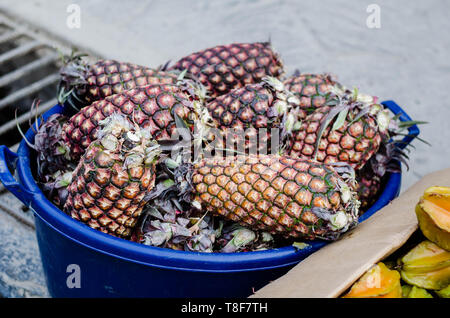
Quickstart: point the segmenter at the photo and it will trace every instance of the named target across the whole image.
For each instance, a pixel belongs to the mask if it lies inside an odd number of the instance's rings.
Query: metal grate
[[[47,40],[23,26],[16,23],[0,13],[0,144],[4,144],[14,149],[17,145],[21,138],[17,131],[16,125],[18,123],[24,131],[28,128],[28,121],[36,115],[35,113],[31,114],[30,107],[34,99],[42,101],[37,114],[43,113],[56,104],[56,86],[59,78],[58,74],[59,66],[59,56],[57,52]],[[14,116],[17,109],[17,123]]]
[[[24,132],[29,128],[28,120],[34,121],[35,113],[31,114],[30,107],[33,101],[38,98],[41,102],[38,111],[38,115],[44,112],[56,104],[56,90],[60,65],[59,58],[55,45],[65,54],[70,54],[69,45],[65,45],[63,39],[57,39],[39,29],[34,29],[24,21],[20,21],[0,11],[0,144],[6,144],[11,150],[16,151],[21,137],[16,128],[15,112],[17,108],[17,120]],[[48,296],[39,257],[34,230],[34,217],[32,211],[23,205],[14,195],[9,193],[0,183],[0,297],[44,297]]]
[[[29,128],[29,120],[34,121],[34,117],[41,114],[57,104],[56,95],[56,89],[59,78],[58,71],[60,67],[60,61],[58,52],[54,47],[54,43],[58,44],[59,49],[65,54],[70,51],[58,42],[51,41],[41,34],[32,30],[23,24],[14,21],[0,11],[0,144],[6,145],[13,151],[17,150],[21,137],[17,129],[17,123],[24,132]],[[34,227],[32,213],[25,207],[10,193],[0,184],[0,210],[8,213],[22,223],[30,227]],[[41,101],[38,111],[31,112],[31,105],[36,98]],[[17,110],[17,119],[14,117]]]

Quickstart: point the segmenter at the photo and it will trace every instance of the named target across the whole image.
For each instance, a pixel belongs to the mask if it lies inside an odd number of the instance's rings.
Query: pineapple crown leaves
[[[198,211],[181,211],[173,204],[174,200],[154,200],[146,205],[143,214],[144,218],[141,223],[141,233],[143,233],[143,244],[164,247],[181,250],[200,252],[234,252],[266,249],[271,247],[274,242],[273,238],[268,232],[252,231],[235,223],[226,223],[222,220],[205,213],[198,213]]]
[[[357,225],[357,216],[353,213],[349,214],[341,210],[334,213],[330,213],[330,211],[326,209],[318,207],[312,207],[311,212],[321,219],[327,222],[328,228],[331,230],[322,235],[318,235],[317,238],[334,241],[338,239],[341,234],[347,231]]]
[[[69,56],[63,56],[61,57],[63,65],[60,70],[60,74],[63,82],[70,86],[76,86],[82,84],[87,84],[86,77],[89,69],[89,65],[82,59],[88,55],[84,53],[78,53],[76,49],[74,49]]]
[[[30,127],[36,135],[40,130],[43,125],[44,125],[44,121],[42,116],[38,116],[38,107],[39,109],[40,100],[36,99],[35,100],[34,99],[30,108],[30,116],[28,122]],[[38,148],[38,147],[34,145],[28,140],[20,127],[19,121],[17,115],[17,107],[15,110],[15,120],[18,131],[21,136],[30,148],[31,148],[37,151],[41,150],[43,150]],[[33,114],[34,112],[34,126],[33,126],[32,122]],[[37,123],[39,122],[40,124]]]
[[[123,164],[125,168],[129,168],[141,165],[141,164],[150,165],[155,164],[156,160],[159,156],[161,152],[157,143],[151,139],[151,135],[148,130],[140,128],[136,123],[132,124],[124,115],[118,113],[114,113],[98,123],[102,128],[98,134],[98,139],[100,143],[107,151],[114,152],[118,151],[126,156]]]
[[[298,251],[302,250],[309,247],[311,245],[303,242],[294,242],[293,244],[292,242],[292,247],[293,247]]]
[[[345,205],[348,212],[349,210],[351,214],[355,219],[359,212],[360,202],[357,198],[356,187],[357,187],[356,174],[355,170],[348,163],[340,162],[328,164],[333,167],[336,172],[341,176],[342,180],[338,179],[338,189],[341,194],[341,200]]]
[[[408,161],[408,156],[392,141],[384,145],[382,142],[377,153],[375,154],[369,159],[368,166],[371,169],[372,173],[379,177],[383,177],[386,172],[401,172],[401,167],[397,163],[397,161],[402,162],[409,170]]]
[[[214,122],[207,109],[204,105],[205,101],[207,98],[207,90],[200,82],[194,79],[186,79],[186,70],[180,73],[177,85],[193,99],[193,101],[186,101],[182,104],[194,111],[190,114],[194,116],[193,120],[195,121],[195,128],[194,141],[198,144],[205,140],[210,128],[214,126]],[[175,120],[178,128],[188,129],[187,124],[175,113]]]
[[[431,144],[425,140],[417,136],[412,136],[408,133],[404,133],[404,131],[408,130],[411,126],[417,125],[428,124],[428,122],[424,121],[413,121],[415,120],[401,121],[400,118],[401,114],[398,114],[393,117],[389,123],[388,132],[389,130],[389,135],[393,138],[397,136],[405,137],[405,136],[409,137],[413,137],[426,144],[430,146],[431,146]],[[396,140],[395,142],[399,145],[401,144],[401,140]]]
[[[143,243],[149,245],[203,252],[212,252],[214,243],[216,239],[217,234],[213,226],[213,219],[206,215],[202,217],[198,217],[189,212],[182,212],[170,201],[153,200],[151,204],[147,204],[144,214],[145,218],[142,222],[141,231],[144,235],[144,239]]]
[[[39,101],[35,100],[31,107],[29,122],[30,127],[35,132],[34,145],[29,141],[23,133],[17,120],[17,110],[16,113],[16,124],[19,132],[30,148],[36,150],[37,177],[39,185],[47,196],[59,201],[59,204],[64,204],[68,194],[67,187],[71,181],[74,164],[69,161],[69,150],[65,144],[61,141],[62,129],[63,122],[68,119],[64,115],[58,114],[54,114],[44,121],[42,116],[38,116]],[[35,121],[34,125],[31,123],[33,116],[33,112]]]
[[[183,202],[189,203],[193,204],[193,207],[199,209],[202,207],[197,203],[192,202],[192,197],[191,195],[194,190],[192,182],[193,169],[193,165],[188,163],[183,163],[173,170],[173,178],[176,184],[179,198]]]
[[[58,172],[51,176],[47,175],[43,181],[39,182],[41,188],[48,198],[53,198],[53,203],[57,204],[61,209],[65,203],[69,193],[67,189],[68,185],[72,182],[72,177],[73,171],[71,170],[66,172],[62,171],[58,171]]]
[[[342,180],[338,180],[337,188],[341,195],[341,200],[344,205],[342,209],[332,212],[327,209],[319,207],[313,207],[310,211],[321,219],[327,222],[327,225],[330,231],[323,235],[317,237],[327,240],[334,240],[338,239],[340,235],[357,225],[358,221],[359,210],[361,203],[357,198],[357,194],[355,191],[353,186]]]
[[[188,126],[184,120],[177,114],[174,114],[176,129],[182,140],[160,140],[159,143],[162,151],[166,153],[169,152],[177,152],[184,158],[189,157],[192,149],[191,146],[194,146],[194,152],[195,158],[189,159],[189,163],[194,163],[201,159],[203,153],[200,148],[205,144],[209,145],[208,134],[213,126],[211,118],[208,111],[198,102],[194,101],[193,103],[194,111],[197,115],[193,131]]]
[[[281,120],[280,126],[282,127],[280,137],[281,145],[283,141],[291,135],[292,131],[300,129],[299,128],[302,122],[297,119],[299,118],[298,113],[300,110],[300,100],[293,93],[286,89],[285,85],[275,77],[267,76],[262,79],[262,85],[273,91],[276,98],[276,100],[268,110],[267,115],[272,121]]]
[[[61,79],[57,87],[57,97],[58,103],[62,105],[68,101],[71,107],[77,111],[80,109],[75,105],[76,101],[82,105],[85,103],[76,95],[76,90],[87,84],[87,80],[86,80],[89,70],[89,65],[82,58],[88,55],[84,53],[78,53],[76,49],[74,49],[69,56],[65,56],[60,53],[61,59],[63,64],[59,72],[61,76]],[[72,100],[73,97],[75,101]]]
[[[228,222],[224,225],[223,221],[219,220],[219,225],[216,231],[216,235],[219,249],[218,251],[222,253],[231,253],[243,251],[261,251],[273,247],[274,239],[270,233],[259,230],[252,230],[234,222]]]
[[[44,187],[47,192],[51,192],[55,190],[63,189],[69,186],[72,181],[73,177],[73,170],[63,171],[65,170],[60,170],[56,171],[53,175],[47,175],[45,179],[45,182],[42,182],[42,186]]]
[[[410,148],[415,148],[413,144],[403,142],[403,137],[413,137],[426,144],[431,146],[428,142],[416,136],[412,136],[408,133],[404,133],[404,131],[415,125],[426,124],[428,123],[424,121],[400,121],[401,114],[398,114],[390,118],[386,134],[382,135],[383,139],[379,149],[370,159],[368,163],[373,173],[379,177],[383,177],[386,172],[401,172],[401,166],[397,163],[399,162],[403,163],[409,171],[408,162],[409,158],[407,153],[410,153]],[[387,112],[387,109],[377,113]]]
[[[191,194],[194,189],[192,184],[193,164],[185,159],[182,154],[179,154],[173,159],[166,156],[161,156],[157,173],[157,183],[153,190],[149,192],[146,196],[149,200],[158,199],[165,201],[169,198],[174,198],[178,204],[186,203],[192,206]],[[171,149],[172,145],[167,146],[161,145],[161,149]],[[200,207],[194,204],[194,208],[200,209]]]
[[[255,232],[242,226],[237,226],[236,229],[231,232],[232,239],[221,249],[221,252],[228,253],[235,252],[241,248],[256,240],[257,236]]]
[[[202,104],[209,98],[206,87],[194,76],[187,72],[187,69],[185,69],[179,73],[177,79],[177,85],[189,95],[193,100],[199,100]]]
[[[41,115],[38,115],[38,111],[40,100],[34,100],[31,106],[30,115],[28,122],[35,135],[33,143],[27,138],[20,127],[17,117],[17,108],[15,114],[16,126],[19,133],[30,148],[36,151],[37,155],[37,171],[39,180],[43,180],[47,174],[51,174],[57,171],[66,169],[70,159],[69,155],[70,151],[66,144],[62,140],[62,125],[68,119],[64,115],[58,114],[54,114],[45,121]],[[34,117],[34,125],[32,122]]]

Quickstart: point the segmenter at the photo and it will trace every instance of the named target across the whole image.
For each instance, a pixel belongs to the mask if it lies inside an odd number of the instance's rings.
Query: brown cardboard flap
[[[338,297],[374,264],[383,259],[402,246],[417,228],[417,221],[415,213],[415,206],[425,189],[430,186],[450,186],[450,168],[427,175],[393,201],[339,240],[324,247],[304,260],[283,276],[257,291],[252,297],[261,297],[282,298],[286,297],[303,298],[323,298]]]

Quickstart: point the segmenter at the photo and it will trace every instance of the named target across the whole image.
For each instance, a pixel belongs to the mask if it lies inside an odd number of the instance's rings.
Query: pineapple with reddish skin
[[[357,190],[361,203],[361,212],[366,211],[376,200],[380,192],[382,184],[382,179],[386,172],[402,172],[397,162],[402,162],[407,166],[407,157],[403,151],[403,130],[413,125],[423,123],[416,121],[399,121],[398,116],[390,117],[388,108],[376,103],[376,97],[358,94],[357,90],[351,92],[339,83],[330,82],[331,86],[323,82],[323,89],[324,97],[316,104],[317,108],[303,120],[299,130],[294,131],[288,145],[286,153],[292,156],[305,159],[314,159],[320,162],[347,162],[357,171],[356,178],[358,182]],[[291,91],[303,101],[309,101],[308,97],[299,95],[301,84],[295,89],[287,84]],[[304,75],[302,81],[313,78],[315,82],[318,76]],[[317,92],[317,89],[309,88],[310,92]],[[326,76],[319,76],[324,80],[328,80]],[[301,91],[302,95],[307,86]],[[401,137],[396,141],[394,137]]]
[[[232,142],[233,146],[238,145],[244,151],[259,152],[271,150],[271,129],[276,128],[282,130],[278,137],[276,145],[280,145],[285,136],[290,133],[294,122],[298,120],[305,115],[299,107],[299,103],[298,99],[287,91],[281,82],[274,78],[270,77],[266,77],[259,84],[248,84],[241,88],[235,89],[224,95],[218,97],[205,105],[213,121],[213,126],[223,133],[221,140],[216,140],[216,146],[223,148],[227,146],[226,143],[230,141],[228,138],[232,138]]]
[[[383,179],[387,172],[394,173],[401,173],[401,167],[399,162],[403,162],[408,170],[407,156],[402,148],[404,144],[402,140],[403,136],[401,134],[399,140],[394,139],[396,136],[397,129],[392,129],[390,132],[389,140],[384,140],[376,154],[370,158],[369,162],[366,163],[364,167],[357,171],[356,178],[358,182],[357,189],[361,203],[361,211],[364,212],[375,202],[379,195],[382,187]],[[407,127],[411,125],[406,122],[402,123]]]
[[[130,63],[125,63],[112,60],[101,60],[91,66],[87,78],[86,99],[88,103],[98,100],[104,99],[105,97],[138,87],[156,84],[175,84],[177,80],[177,75],[165,72],[156,71],[147,67],[137,65]]]
[[[93,64],[89,65],[81,59],[81,55],[76,55],[66,59],[65,64],[60,70],[61,78],[59,85],[59,94],[58,99],[61,104],[67,103],[77,110],[94,102],[106,98],[106,97],[139,87],[155,84],[176,84],[178,79],[178,74],[152,69],[144,66],[112,60],[100,60]]]
[[[185,70],[199,80],[206,88],[208,92],[208,97],[212,99],[218,96],[225,94],[231,90],[242,87],[247,84],[251,84],[260,82],[264,76],[270,76],[278,78],[284,73],[283,68],[283,64],[278,55],[272,49],[270,43],[266,42],[264,43],[237,43],[226,45],[222,45],[196,52],[184,57],[178,61],[168,69],[181,71]]]
[[[363,168],[362,170],[357,172],[357,189],[358,197],[361,203],[361,214],[366,211],[369,207],[373,205],[378,197],[381,188],[382,182],[382,178],[374,174],[369,171],[367,171]]]
[[[305,74],[295,73],[294,75],[282,81],[287,89],[300,99],[300,106],[305,112],[307,116],[317,109],[323,106],[333,97],[332,88],[339,84],[328,74]]]
[[[188,164],[180,165],[179,169],[185,173],[174,172],[175,183],[177,184],[180,197],[185,198],[198,208],[205,209],[211,213],[239,223],[247,227],[285,236],[312,239],[336,240],[340,235],[356,225],[359,203],[353,190],[354,170],[348,165],[330,165],[275,155],[248,155],[250,156],[204,158],[193,165]]]
[[[386,110],[380,105],[374,103],[372,97],[364,96],[355,98],[349,91],[337,97],[336,104],[332,106],[325,105],[319,108],[303,120],[299,130],[294,132],[287,151],[288,155],[304,159],[312,159],[326,163],[344,162],[349,164],[356,170],[361,169],[378,150],[382,142],[388,134],[389,117]],[[357,98],[368,99],[362,102]]]
[[[158,145],[151,140],[149,132],[132,126],[123,115],[114,114],[100,123],[106,126],[98,134],[98,139],[92,142],[78,164],[72,175],[72,181],[68,187],[68,196],[64,206],[64,211],[71,216],[93,228],[118,237],[126,238],[130,236],[146,202],[146,195],[155,185],[155,158],[158,154]]]
[[[70,150],[71,158],[75,160],[81,156],[93,140],[97,139],[97,133],[99,130],[99,122],[114,113],[119,113],[127,116],[128,120],[137,124],[142,128],[149,130],[155,140],[165,140],[169,139],[176,133],[175,114],[187,122],[192,123],[196,116],[192,106],[193,102],[193,97],[181,85],[165,84],[159,85],[152,85],[144,87],[140,87],[107,97],[103,100],[95,102],[84,108],[71,118],[63,127],[63,139]]]

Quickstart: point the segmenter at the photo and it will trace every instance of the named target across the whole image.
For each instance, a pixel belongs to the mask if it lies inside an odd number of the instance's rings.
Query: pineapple
[[[379,176],[373,173],[372,169],[368,168],[367,165],[358,171],[356,175],[357,183],[357,189],[358,197],[361,203],[360,214],[364,213],[368,208],[374,204],[378,197],[380,193],[382,182],[382,178]]]
[[[100,60],[90,66],[82,60],[83,55],[72,54],[72,56],[65,59],[64,64],[60,71],[61,77],[58,100],[61,105],[67,103],[77,110],[94,102],[115,94],[138,87],[154,84],[175,84],[178,79],[178,74],[161,71],[138,65],[111,60]]]
[[[297,71],[294,75],[282,81],[287,89],[300,99],[300,106],[308,116],[318,108],[324,106],[333,97],[332,90],[333,86],[339,85],[331,75],[327,74],[301,74]]]
[[[215,146],[222,148],[229,146],[222,143],[229,143],[230,137],[234,147],[237,143],[238,148],[245,152],[249,151],[253,153],[258,152],[269,151],[273,146],[277,151],[282,141],[291,131],[295,122],[305,115],[299,107],[299,102],[297,98],[286,90],[283,84],[275,78],[271,77],[264,77],[260,83],[244,85],[244,87],[235,89],[224,95],[218,97],[205,105],[213,122],[212,125],[222,133],[216,140]],[[279,140],[273,145],[271,145],[271,134],[273,128],[282,130],[278,136]]]
[[[357,190],[361,204],[362,213],[375,202],[382,185],[382,179],[386,172],[400,172],[399,160],[407,166],[407,157],[401,148],[404,144],[402,140],[404,135],[403,131],[413,125],[426,123],[418,121],[399,121],[399,116],[390,117],[388,110],[381,105],[376,103],[376,97],[358,94],[357,90],[351,92],[336,82],[331,88],[324,105],[317,108],[303,120],[299,130],[293,132],[287,148],[287,155],[305,159],[314,159],[323,163],[345,162],[351,165],[356,171],[356,178],[358,182]]]
[[[344,162],[349,164],[356,170],[361,169],[378,150],[382,141],[388,139],[390,118],[387,110],[380,105],[375,103],[375,98],[364,95],[358,95],[356,91],[352,93],[346,89],[345,93],[337,92],[333,101],[317,109],[303,121],[299,130],[295,131],[287,150],[288,155],[304,159],[312,159],[326,163]]]
[[[237,43],[226,45],[222,45],[196,52],[182,58],[173,65],[169,70],[187,70],[187,72],[197,78],[206,88],[208,92],[208,97],[212,99],[218,96],[225,94],[233,89],[240,88],[247,84],[258,83],[266,76],[272,76],[278,78],[284,73],[283,69],[283,65],[277,53],[272,50],[270,43],[267,42],[263,43]]]
[[[184,120],[192,124],[195,118],[194,104],[198,102],[192,100],[198,96],[193,96],[190,87],[186,88],[181,85],[167,84],[158,84],[144,87],[140,87],[107,97],[103,100],[97,101],[86,107],[70,118],[68,122],[63,125],[63,139],[70,151],[70,155],[73,160],[77,160],[84,152],[91,142],[97,138],[97,133],[99,129],[99,122],[115,112],[126,115],[129,121],[137,123],[142,128],[148,129],[155,140],[167,140],[176,135],[175,114]]]
[[[299,237],[307,239],[321,238],[327,240],[336,240],[340,235],[356,225],[359,204],[354,191],[354,171],[350,166],[343,164],[331,165],[276,155],[250,155],[248,156],[203,158],[195,164],[183,163],[174,164],[174,160],[166,159],[167,167],[174,167],[173,174],[179,198],[185,202],[189,202],[196,207],[253,229],[266,231],[272,234],[278,234],[288,237]]]
[[[68,196],[64,206],[64,211],[75,219],[79,220],[90,227],[115,236],[126,238],[130,236],[146,202],[146,195],[155,185],[155,165],[154,160],[158,153],[158,145],[151,138],[149,130],[140,129],[137,125],[133,127],[125,116],[115,113],[99,123],[103,127],[97,135],[98,139],[94,140],[80,160],[72,175],[72,180],[68,188]]]
[[[390,140],[382,142],[378,151],[358,172],[357,170],[356,178],[358,182],[357,190],[361,204],[361,213],[365,212],[376,200],[380,194],[383,178],[387,172],[397,173],[402,171],[399,162],[404,163],[407,169],[409,168],[407,160],[408,158],[401,146],[403,144],[402,140],[394,140],[396,130],[394,130],[390,137]],[[407,127],[411,124],[404,121],[403,125]]]

